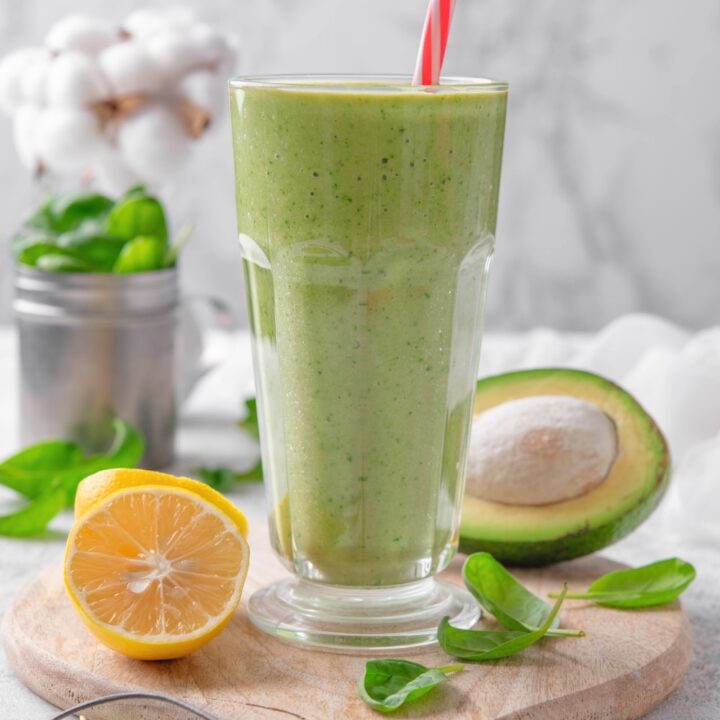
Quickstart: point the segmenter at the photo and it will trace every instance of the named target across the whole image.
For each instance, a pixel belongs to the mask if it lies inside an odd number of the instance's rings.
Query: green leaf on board
[[[470,630],[456,628],[450,625],[447,617],[441,621],[438,631],[438,641],[443,650],[451,656],[468,661],[481,662],[501,659],[515,654],[533,645],[546,635],[557,615],[567,592],[567,585],[565,585],[556,602],[541,626],[534,630],[528,632],[511,630],[502,631]]]
[[[485,610],[493,615],[499,623],[510,630],[531,631],[538,629],[545,621],[551,609],[547,604],[527,589],[510,574],[490,553],[478,552],[467,557],[463,566],[463,576],[466,586]],[[559,619],[555,618],[547,634],[551,636],[568,636],[579,637],[584,635],[583,630],[559,629]]]
[[[666,604],[678,598],[694,580],[696,573],[693,565],[679,558],[670,558],[636,568],[614,571],[594,581],[585,593],[568,593],[566,598],[579,599],[587,599],[604,606],[618,608],[644,608]]]
[[[393,712],[408,703],[418,700],[438,685],[448,679],[448,674],[463,670],[463,664],[454,664],[433,669],[411,661],[394,659],[385,660],[374,660],[367,662],[364,674],[358,684],[358,694],[372,709],[386,713]]]
[[[113,272],[120,274],[130,274],[158,270],[165,267],[167,246],[165,242],[154,236],[139,236],[125,244],[112,268]]]

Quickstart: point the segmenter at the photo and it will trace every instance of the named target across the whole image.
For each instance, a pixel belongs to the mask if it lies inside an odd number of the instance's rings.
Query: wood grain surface
[[[367,658],[299,649],[264,635],[249,623],[243,605],[227,629],[204,649],[185,659],[150,664],[122,657],[98,644],[77,618],[64,593],[59,567],[46,569],[21,592],[3,620],[2,635],[7,658],[22,683],[61,709],[100,695],[128,690],[155,690],[183,698],[223,720],[334,720],[359,720],[379,717],[357,697],[356,686]],[[398,718],[436,718],[460,720],[627,720],[642,716],[671,692],[686,671],[690,655],[690,635],[686,616],[679,603],[653,610],[625,611],[599,608],[584,601],[568,601],[562,612],[563,626],[584,628],[586,638],[547,639],[517,656],[493,663],[469,665],[421,701],[392,715]],[[541,597],[568,581],[571,589],[582,590],[592,579],[619,566],[597,555],[544,569],[516,571],[517,576]],[[264,530],[251,536],[252,562],[244,599],[255,589],[284,575],[284,570],[270,552]],[[436,648],[398,654],[430,666],[448,663],[448,657]],[[133,720],[160,718],[157,709],[132,711]],[[92,720],[130,716],[106,709],[90,715]],[[459,559],[444,574],[459,583]]]

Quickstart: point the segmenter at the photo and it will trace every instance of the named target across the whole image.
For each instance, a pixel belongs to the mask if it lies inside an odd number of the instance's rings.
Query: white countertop
[[[698,579],[682,598],[694,631],[694,655],[689,673],[680,686],[666,701],[647,716],[651,720],[716,720],[720,717],[720,544],[706,538],[691,539],[673,530],[666,513],[660,512],[631,536],[604,552],[608,556],[634,565],[673,555],[679,555],[696,564]],[[257,451],[252,441],[233,425],[242,412],[242,397],[252,392],[251,363],[247,334],[238,334],[233,340],[232,359],[202,381],[184,408],[178,439],[177,471],[204,464],[230,464],[239,468],[254,462]],[[489,336],[485,341],[483,368],[487,372],[526,365],[561,364],[587,345],[590,339],[537,330],[532,334],[512,336]],[[63,529],[68,527],[71,519],[68,514],[53,525],[58,531],[43,539],[23,540],[0,538],[0,613],[4,612],[21,586],[41,567],[58,561],[64,549]],[[16,451],[16,367],[14,339],[10,330],[0,328],[0,458]],[[53,715],[53,708],[21,685],[5,662],[0,649],[0,720],[45,720]],[[264,522],[265,514],[261,485],[248,485],[233,497],[253,522]]]

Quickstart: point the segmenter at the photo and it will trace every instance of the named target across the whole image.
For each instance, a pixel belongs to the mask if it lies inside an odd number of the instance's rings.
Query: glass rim
[[[329,74],[272,74],[237,76],[230,79],[228,84],[231,89],[257,88],[262,89],[279,89],[295,91],[328,92],[348,92],[358,94],[409,94],[413,95],[440,94],[452,94],[460,92],[482,93],[487,92],[503,92],[508,90],[508,83],[487,78],[464,76],[441,76],[439,85],[427,86],[411,86],[412,75],[406,74]]]

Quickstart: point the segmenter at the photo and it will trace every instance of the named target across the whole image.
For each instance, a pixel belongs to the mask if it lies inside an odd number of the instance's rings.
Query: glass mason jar
[[[244,256],[272,546],[295,576],[257,592],[250,600],[250,616],[260,628],[289,640],[325,646],[395,647],[433,642],[438,621],[448,615],[456,625],[471,625],[479,616],[475,604],[463,589],[432,579],[447,565],[456,550],[473,396],[478,367],[486,277],[494,242],[507,93],[507,85],[483,79],[445,78],[438,87],[411,87],[407,77],[262,77],[233,80],[230,87],[237,196],[238,233]]]

